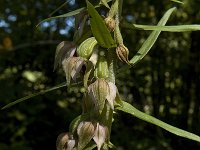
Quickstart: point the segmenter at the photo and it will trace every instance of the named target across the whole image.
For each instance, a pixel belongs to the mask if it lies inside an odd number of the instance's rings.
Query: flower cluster
[[[84,86],[86,90],[83,97],[83,115],[88,116],[79,120],[78,123],[74,124],[75,131],[68,133],[64,133],[59,136],[57,142],[57,149],[59,150],[65,147],[65,149],[69,150],[75,147],[79,149],[83,149],[92,142],[96,143],[97,148],[99,150],[103,147],[108,147],[110,134],[110,129],[115,100],[117,93],[117,88],[113,82],[109,80],[109,66],[108,49],[104,49],[99,46],[98,43],[94,37],[90,37],[84,41],[77,47],[69,48],[69,46],[66,46],[67,43],[59,45],[59,49],[63,51],[57,51],[58,55],[62,52],[62,54],[65,57],[60,57],[59,62],[62,66],[66,76],[67,84],[70,85],[72,81],[75,82],[80,78],[83,82]],[[63,49],[67,48],[67,50]]]
[[[66,76],[67,84],[70,85],[72,81],[75,82],[78,80],[82,82],[85,88],[85,92],[83,95],[82,105],[83,111],[82,115],[73,121],[70,126],[70,133],[65,134],[63,138],[58,138],[58,143],[57,150],[61,150],[63,148],[66,150],[70,150],[74,148],[80,150],[85,149],[93,144],[96,145],[98,150],[103,149],[108,149],[110,141],[111,126],[113,119],[113,113],[115,104],[119,96],[115,82],[115,61],[117,57],[123,62],[129,64],[128,56],[129,52],[127,48],[124,46],[122,37],[119,28],[119,20],[116,9],[118,6],[118,1],[113,1],[113,4],[107,16],[104,21],[107,26],[108,30],[114,35],[116,44],[117,46],[114,48],[103,48],[98,42],[95,37],[89,37],[85,38],[76,48],[75,44],[66,42],[59,45],[57,49],[56,60],[58,61],[58,65],[62,64]],[[77,16],[78,20],[77,23],[77,30],[75,34],[75,42],[79,41],[83,35],[88,16],[84,13]],[[82,18],[82,21],[79,20]]]

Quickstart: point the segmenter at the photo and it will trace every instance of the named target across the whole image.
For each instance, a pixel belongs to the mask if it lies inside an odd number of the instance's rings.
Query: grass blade
[[[164,26],[160,26],[144,25],[132,24],[124,23],[124,27],[127,28],[131,29],[146,30],[160,31],[175,32],[184,32],[199,31],[200,29],[200,25],[180,25]]]
[[[130,64],[133,65],[134,65],[142,59],[149,51],[156,41],[161,32],[162,31],[153,31],[147,39],[143,44],[142,46],[138,51],[136,55],[130,60]],[[175,7],[170,9],[164,14],[164,15],[161,19],[158,24],[158,26],[164,26],[172,13],[176,8]]]
[[[49,16],[51,16],[63,7],[68,3],[73,0],[68,0],[62,4],[52,12],[51,12]]]
[[[117,109],[124,112],[128,113],[140,119],[150,123],[158,126],[178,136],[179,136],[189,139],[199,142],[200,142],[200,138],[199,136],[184,130],[178,128],[168,124],[156,118],[142,112],[134,107],[128,103],[124,101],[122,101],[122,106],[117,107],[116,109]]]
[[[170,0],[176,3],[183,4],[185,3],[178,0]]]
[[[21,102],[23,102],[29,99],[37,96],[40,95],[44,94],[48,92],[56,90],[63,87],[67,86],[66,83],[62,83],[58,85],[49,89],[36,93],[32,94],[16,100],[8,104],[1,108],[3,110],[8,108]]]
[[[43,20],[39,23],[35,26],[38,27],[41,23],[54,19],[60,18],[64,18],[76,15],[80,13],[82,11],[86,9],[85,7],[81,8],[80,8],[76,10],[72,11],[62,15],[51,17]]]

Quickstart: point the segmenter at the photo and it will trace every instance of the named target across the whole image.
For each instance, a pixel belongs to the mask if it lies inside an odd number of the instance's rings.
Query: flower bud
[[[73,148],[75,145],[75,140],[73,139],[73,135],[69,133],[61,133],[58,137],[56,141],[56,146],[57,150],[69,150],[73,149]]]
[[[98,59],[96,67],[94,74],[96,78],[108,78],[109,74],[108,65],[108,63],[105,57],[104,56],[100,56]]]
[[[94,51],[96,44],[97,46],[97,39],[96,41],[95,37],[90,37],[92,38],[89,38],[82,42],[78,48],[77,49],[78,56],[82,57],[86,59],[89,59],[93,52],[93,49]]]
[[[105,23],[107,26],[110,32],[113,32],[115,29],[116,23],[114,19],[108,16],[109,17],[105,18]]]
[[[122,44],[121,44],[116,48],[116,52],[118,57],[121,61],[126,63],[129,64],[128,55],[129,55],[129,51],[127,47],[126,47]]]

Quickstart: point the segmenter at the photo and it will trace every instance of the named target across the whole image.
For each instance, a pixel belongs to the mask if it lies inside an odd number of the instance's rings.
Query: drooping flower
[[[63,69],[66,75],[67,84],[69,85],[72,77],[73,80],[77,80],[76,79],[78,75],[78,74],[83,66],[85,61],[84,60],[83,58],[79,57],[70,57],[66,59],[63,62]]]
[[[101,78],[98,79],[88,87],[88,93],[92,100],[95,105],[95,108],[101,113],[104,107],[106,101],[106,99],[108,103],[113,110],[114,108],[114,102],[116,95],[117,89],[114,83],[110,82],[105,79]]]
[[[97,145],[98,150],[100,150],[102,146],[106,141],[108,138],[108,128],[105,126],[98,123],[97,124],[94,136],[93,138],[95,142]]]
[[[56,141],[56,146],[57,150],[69,150],[73,149],[75,145],[75,141],[72,134],[70,133],[61,133],[58,137]]]
[[[54,70],[59,66],[61,65],[64,59],[71,57],[74,55],[76,48],[75,44],[72,42],[66,41],[64,41],[59,44],[58,45],[56,49],[55,55],[54,66]]]
[[[87,145],[92,139],[94,140],[97,146],[98,150],[100,150],[103,144],[107,141],[109,133],[108,132],[108,127],[103,125],[98,122],[87,121],[83,121],[78,125],[77,129],[78,139],[78,149],[84,149]]]
[[[96,123],[95,123],[88,121],[83,121],[78,125],[77,129],[78,139],[78,149],[80,149],[80,150],[85,148],[90,141],[91,141],[94,136],[96,127]]]

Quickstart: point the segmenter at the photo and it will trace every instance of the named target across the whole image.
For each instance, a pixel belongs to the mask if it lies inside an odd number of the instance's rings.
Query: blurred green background
[[[164,121],[178,127],[200,135],[200,32],[176,33],[163,32],[149,54],[138,64],[130,70],[118,74],[117,84],[121,95],[127,101],[139,109]],[[53,72],[54,52],[55,54],[56,45],[62,41],[68,41],[72,40],[74,29],[74,17],[53,20],[45,22],[36,29],[36,24],[50,16],[48,15],[65,1],[57,0],[29,0],[25,1],[19,0],[0,0],[0,108],[12,101],[22,97],[57,85],[65,81],[65,76],[61,69]],[[5,110],[0,110],[0,150],[25,150],[56,149],[55,144],[56,139],[59,133],[67,131],[70,123],[75,117],[81,113],[81,98],[82,94],[78,88],[68,89],[65,87],[58,90],[34,98]],[[181,138],[155,126],[142,121],[127,114],[116,112],[111,138],[113,143],[121,150],[174,150],[178,149],[185,150],[200,150],[200,144],[196,142]],[[175,11],[167,24],[169,25],[186,24],[200,24],[200,0],[183,0],[186,5],[180,5],[168,0],[124,0],[123,11],[123,15],[124,19],[131,23],[155,25],[167,9],[177,5],[177,11]],[[126,45],[130,51],[130,57],[134,55],[137,51],[150,32],[133,30],[122,29],[124,40]],[[72,1],[53,15],[60,15],[85,5],[83,0]]]

